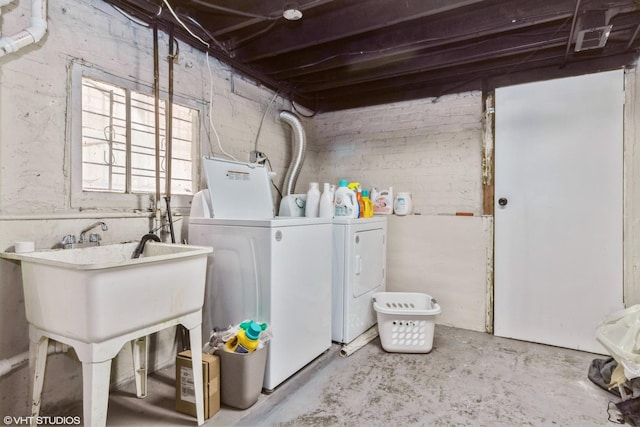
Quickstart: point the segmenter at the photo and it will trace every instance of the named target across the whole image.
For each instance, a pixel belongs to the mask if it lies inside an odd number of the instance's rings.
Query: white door
[[[600,353],[607,353],[594,338],[595,329],[605,316],[623,308],[622,283],[623,130],[624,74],[622,70],[496,89],[495,128],[495,216],[494,327],[495,335]]]

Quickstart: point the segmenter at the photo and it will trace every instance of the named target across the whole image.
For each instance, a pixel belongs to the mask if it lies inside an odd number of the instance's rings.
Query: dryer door
[[[354,299],[384,284],[384,233],[383,229],[374,229],[354,232],[353,238],[353,252],[352,267],[351,271],[353,284],[352,289]]]

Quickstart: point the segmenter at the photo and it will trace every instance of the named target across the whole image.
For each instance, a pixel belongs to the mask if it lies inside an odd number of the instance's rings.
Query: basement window
[[[74,89],[72,168],[72,207],[132,207],[142,209],[151,206],[150,197],[155,196],[156,182],[155,98],[152,94],[152,88],[77,65],[73,73]],[[171,193],[179,199],[192,196],[198,180],[198,159],[200,132],[199,120],[203,113],[203,105],[174,96],[172,130]],[[159,100],[160,170],[160,188],[163,196],[166,188],[167,161],[166,154],[166,94]]]

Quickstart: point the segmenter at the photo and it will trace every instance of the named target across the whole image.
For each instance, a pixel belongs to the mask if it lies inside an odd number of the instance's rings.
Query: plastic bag
[[[243,323],[250,322],[248,319],[236,325],[230,325],[227,329],[220,331],[212,331],[208,342],[204,345],[203,350],[204,353],[212,354],[217,350],[223,350],[225,343],[236,336],[240,330]],[[258,349],[262,348],[267,343],[273,338],[272,330],[267,326],[260,335]]]

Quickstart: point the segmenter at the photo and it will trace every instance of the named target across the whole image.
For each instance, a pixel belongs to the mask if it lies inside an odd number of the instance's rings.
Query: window
[[[155,124],[155,101],[151,87],[110,75],[82,65],[73,64],[73,91],[72,204],[76,207],[127,207],[144,208],[148,207],[140,198],[156,192]],[[204,111],[203,105],[180,96],[174,96],[172,130],[171,188],[172,196],[193,196],[197,186],[200,131],[199,121]],[[161,96],[159,104],[160,126],[160,188],[164,195],[167,169],[165,116],[166,96]]]

